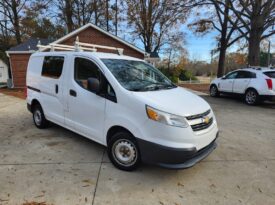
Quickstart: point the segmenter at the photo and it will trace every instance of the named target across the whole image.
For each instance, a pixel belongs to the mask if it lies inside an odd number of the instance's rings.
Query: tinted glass
[[[91,61],[87,59],[81,58],[75,58],[75,81],[82,87],[86,89],[87,89],[88,82],[88,78],[95,78],[99,80],[100,82],[100,71],[97,65]]]
[[[265,75],[271,78],[275,78],[275,71],[272,71],[268,72],[264,72]]]
[[[44,58],[42,70],[42,76],[53,78],[59,78],[61,76],[64,62],[64,57],[60,56],[45,56]]]
[[[117,59],[101,59],[121,85],[126,89],[133,91],[146,91],[151,90],[170,89],[176,87],[176,86],[172,84],[170,80],[165,76],[157,69],[150,65],[142,61],[127,60]]]
[[[239,71],[237,77],[238,79],[251,78],[256,78],[256,74],[248,71]]]

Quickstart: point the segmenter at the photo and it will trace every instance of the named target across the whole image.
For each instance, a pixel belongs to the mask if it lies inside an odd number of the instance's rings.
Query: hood
[[[203,99],[197,95],[181,87],[179,87],[172,89],[155,91],[139,92],[133,92],[133,95],[137,97],[141,100],[146,104],[156,109],[173,114],[182,116],[186,116],[198,114],[202,113],[206,111],[210,108],[209,104]]]

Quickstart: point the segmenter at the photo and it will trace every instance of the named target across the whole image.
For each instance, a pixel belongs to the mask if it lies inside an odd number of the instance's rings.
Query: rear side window
[[[64,61],[64,57],[62,56],[45,56],[44,58],[42,70],[42,76],[58,79],[61,76],[63,68]]]
[[[237,77],[238,79],[247,78],[256,78],[256,74],[252,72],[246,71],[239,71]]]
[[[265,75],[271,78],[275,78],[275,71],[272,71],[268,72],[264,72]]]

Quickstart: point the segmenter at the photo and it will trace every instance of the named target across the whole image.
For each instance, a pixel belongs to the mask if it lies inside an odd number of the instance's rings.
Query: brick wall
[[[91,27],[88,27],[88,28],[77,34],[66,40],[62,42],[59,43],[69,45],[74,45],[74,43],[76,39],[77,35],[79,37],[79,41],[82,42],[88,43],[115,47],[122,48],[124,49],[124,53],[122,54],[126,55],[142,59],[144,59],[144,54],[143,54],[124,44],[118,41]],[[110,50],[98,49],[99,52],[111,52]],[[113,52],[116,53],[116,51]]]
[[[14,87],[24,87],[26,84],[26,72],[29,59],[31,54],[10,54],[10,59],[12,71],[12,75]]]

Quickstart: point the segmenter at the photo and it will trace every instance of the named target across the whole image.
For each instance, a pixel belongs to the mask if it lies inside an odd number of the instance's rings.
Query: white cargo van
[[[120,169],[129,171],[135,169],[141,161],[169,168],[185,168],[190,167],[207,156],[216,146],[215,141],[218,135],[218,128],[214,114],[208,103],[198,96],[172,83],[158,70],[142,60],[122,55],[94,52],[57,51],[59,52],[38,52],[31,55],[28,66],[27,75],[27,106],[33,115],[34,124],[39,128],[46,128],[50,122],[55,123],[106,146],[111,162]]]

